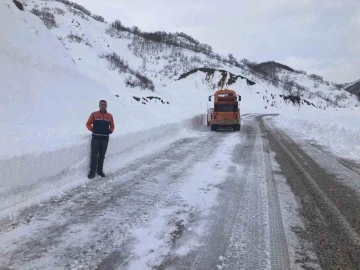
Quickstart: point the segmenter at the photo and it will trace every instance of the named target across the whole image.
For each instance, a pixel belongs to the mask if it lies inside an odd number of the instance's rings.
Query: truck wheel
[[[240,127],[242,126],[239,125],[234,125],[233,128],[234,131],[240,131]]]
[[[217,131],[217,125],[212,124],[211,127],[211,131]]]

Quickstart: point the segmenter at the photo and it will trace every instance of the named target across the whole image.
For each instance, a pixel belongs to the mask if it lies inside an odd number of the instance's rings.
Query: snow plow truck
[[[207,117],[207,125],[210,126],[212,131],[216,131],[220,128],[225,128],[229,129],[230,128],[235,131],[240,131],[241,126],[240,109],[239,103],[241,100],[241,96],[236,94],[235,90],[219,90],[215,92],[215,94],[209,97],[209,103],[214,95],[214,103],[212,108],[208,108]]]

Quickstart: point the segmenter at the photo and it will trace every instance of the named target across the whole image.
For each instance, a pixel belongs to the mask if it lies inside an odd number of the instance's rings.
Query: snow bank
[[[291,133],[291,136],[297,138],[303,138],[307,140],[311,140],[320,145],[325,147],[341,157],[360,160],[360,107],[341,109],[328,108],[322,111],[310,108],[305,109],[303,108],[298,111],[288,109],[286,113],[284,112],[278,117],[274,118],[274,122],[280,127]]]
[[[53,151],[60,143],[69,146],[72,142],[71,137],[75,134],[83,134],[84,121],[94,109],[93,105],[98,103],[100,99],[115,100],[107,88],[88,78],[78,70],[71,56],[61,43],[50,33],[41,20],[27,11],[19,11],[12,2],[0,0],[0,86],[2,97],[0,101],[0,119],[1,127],[0,138],[1,158],[37,151],[42,148],[53,147]]]

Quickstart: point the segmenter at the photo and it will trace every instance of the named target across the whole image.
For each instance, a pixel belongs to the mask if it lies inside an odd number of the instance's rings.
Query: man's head
[[[107,108],[107,102],[105,100],[101,100],[99,103],[99,107],[101,112],[105,112]]]

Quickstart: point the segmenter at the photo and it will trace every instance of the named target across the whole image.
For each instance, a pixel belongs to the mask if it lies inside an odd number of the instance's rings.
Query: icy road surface
[[[295,143],[288,135],[274,126],[270,116],[245,115],[242,121],[241,132],[211,132],[206,126],[190,133],[188,137],[171,144],[167,148],[137,160],[104,179],[95,178],[86,185],[72,190],[41,204],[25,210],[16,218],[0,220],[0,269],[127,269],[138,270],[155,269],[339,269],[360,269],[359,256],[360,208],[360,176],[353,163],[338,159],[315,146],[300,140]]]

